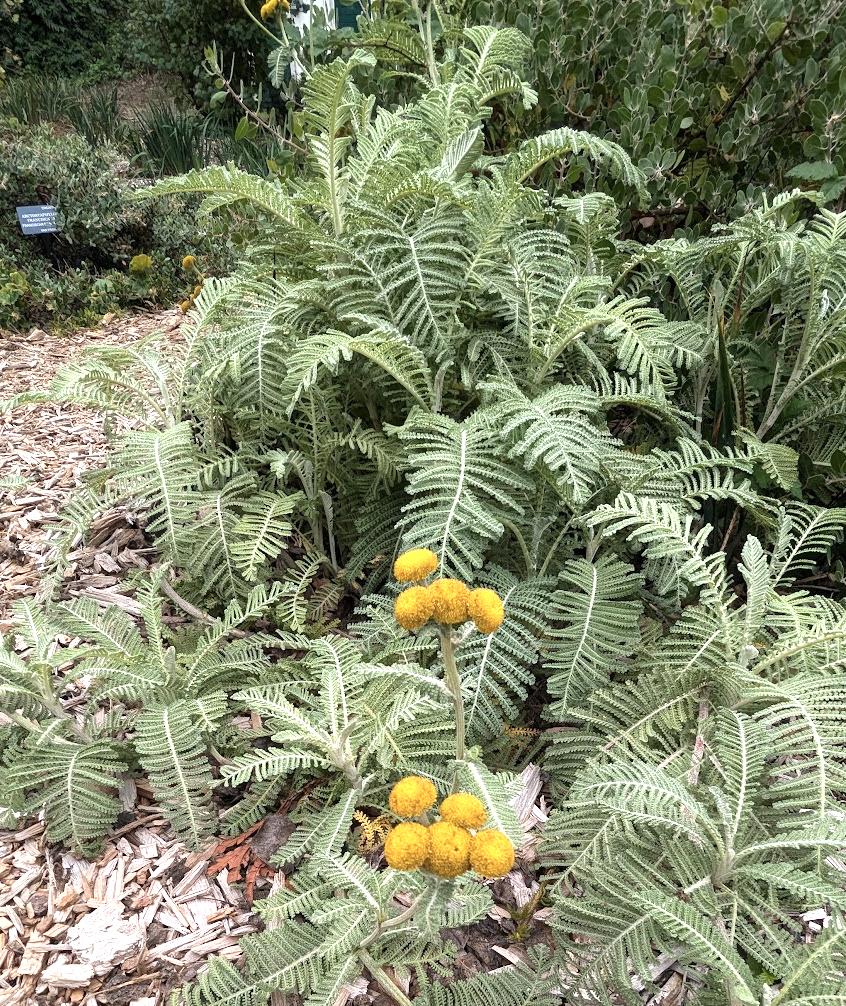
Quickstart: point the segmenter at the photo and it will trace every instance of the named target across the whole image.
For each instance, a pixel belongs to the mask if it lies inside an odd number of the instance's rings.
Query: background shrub
[[[33,128],[11,127],[0,133],[0,218],[5,223],[0,244],[0,327],[16,328],[49,323],[54,317],[69,325],[132,303],[171,303],[184,297],[186,281],[178,265],[188,251],[200,256],[205,272],[216,273],[230,268],[228,238],[218,235],[212,242],[209,228],[196,225],[192,206],[170,202],[140,206],[125,198],[140,182],[127,157],[111,143],[92,146],[84,137],[72,132],[58,133],[47,124]],[[42,203],[56,205],[60,215],[60,233],[40,236],[22,236],[15,215],[16,206]],[[129,276],[129,261],[137,254],[150,254],[154,264],[146,274]]]
[[[113,0],[41,0],[36,4],[18,4],[7,1],[0,6],[0,37],[11,40],[4,59],[7,65],[19,65],[32,70],[46,71],[61,76],[81,75],[90,82],[122,72],[127,62],[126,5]]]
[[[659,226],[700,225],[744,213],[764,189],[779,190],[805,181],[821,189],[827,202],[840,201],[846,184],[846,20],[843,3],[825,3],[820,0],[763,0],[712,2],[705,0],[600,0],[596,2],[539,0],[477,0],[472,9],[474,23],[517,26],[533,39],[528,75],[540,98],[533,110],[498,107],[488,133],[493,146],[509,145],[525,132],[568,125],[620,142],[646,174]],[[584,163],[571,168],[571,183],[589,170]],[[619,186],[612,194],[625,197]]]
[[[127,29],[133,40],[133,58],[143,67],[178,74],[187,89],[200,100],[206,100],[214,89],[213,82],[207,78],[201,67],[204,50],[215,41],[227,55],[227,68],[231,68],[234,78],[252,82],[267,79],[266,57],[271,47],[270,40],[245,14],[235,0],[206,0],[201,4],[185,0],[150,0],[130,7]],[[250,7],[258,18],[261,3],[251,0]]]

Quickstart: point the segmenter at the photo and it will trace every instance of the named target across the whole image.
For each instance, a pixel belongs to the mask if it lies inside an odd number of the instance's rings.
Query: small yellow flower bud
[[[471,836],[468,831],[447,821],[439,821],[429,827],[430,852],[423,867],[440,877],[449,878],[456,877],[468,870]]]
[[[393,869],[405,871],[417,869],[423,865],[429,853],[430,845],[427,827],[415,822],[403,822],[392,829],[385,843],[385,856],[388,863]]]
[[[434,607],[433,616],[436,621],[445,624],[457,624],[463,622],[467,619],[467,601],[469,589],[463,582],[452,579],[440,579],[433,582],[428,589],[432,598]]]
[[[182,261],[182,266],[183,270],[188,271],[194,267],[196,263],[196,259],[195,256],[189,254],[184,257]]]
[[[427,810],[434,804],[437,797],[437,792],[435,786],[430,780],[417,776],[410,776],[402,779],[393,786],[389,798],[389,807],[397,816],[407,818],[415,817]]]
[[[472,838],[469,856],[470,865],[474,871],[487,878],[501,877],[508,873],[514,865],[515,857],[514,848],[509,838],[502,832],[495,830],[478,831]]]
[[[191,306],[190,300],[185,300],[181,303],[180,308],[183,314],[187,314]]]
[[[132,275],[141,275],[149,271],[153,265],[153,260],[148,254],[139,254],[132,258],[129,265],[129,270]]]
[[[455,793],[446,798],[440,806],[439,810],[441,818],[459,827],[471,829],[478,829],[483,827],[487,819],[486,811],[480,800],[472,794],[462,793]]]
[[[485,588],[479,588],[470,592],[467,599],[467,609],[468,615],[474,622],[478,630],[485,634],[491,634],[501,625],[504,615],[504,609],[502,601],[495,591]]]
[[[418,582],[423,580],[437,568],[438,562],[437,558],[431,550],[422,548],[408,551],[398,557],[394,564],[393,570],[395,579],[400,582]]]
[[[433,601],[427,588],[422,586],[413,586],[405,590],[397,597],[394,607],[394,613],[397,623],[403,628],[410,631],[421,627],[426,624],[433,612]]]

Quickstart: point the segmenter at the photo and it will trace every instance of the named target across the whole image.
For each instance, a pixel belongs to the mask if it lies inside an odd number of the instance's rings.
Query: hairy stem
[[[465,761],[465,723],[464,708],[460,680],[455,659],[454,644],[449,626],[441,626],[441,646],[445,670],[444,681],[452,697],[455,711],[456,731],[456,759],[460,762]],[[453,793],[457,784],[457,773],[453,780]]]
[[[359,949],[358,956],[364,966],[386,994],[401,1006],[412,1006],[412,1002],[391,980],[381,966],[363,949]]]
[[[388,929],[403,924],[411,919],[415,913],[422,899],[423,895],[419,895],[407,909],[398,915],[385,920],[378,924],[376,928],[359,946],[359,951],[364,950],[371,945]]]
[[[419,30],[425,44],[428,68],[432,84],[436,86],[440,82],[435,58],[432,38],[431,13],[431,2],[428,6],[425,24],[421,10],[417,0],[412,0],[412,8],[414,11],[418,22]]]

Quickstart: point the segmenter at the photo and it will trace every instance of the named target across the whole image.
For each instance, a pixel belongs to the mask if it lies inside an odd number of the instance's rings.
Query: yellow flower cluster
[[[183,314],[187,314],[202,291],[204,282],[204,277],[200,270],[196,268],[196,257],[189,254],[184,257],[181,264],[184,271],[189,272],[195,269],[199,276],[199,281],[194,287],[192,291],[186,299],[180,304],[180,308]]]
[[[421,628],[432,618],[442,625],[456,625],[471,619],[481,633],[490,635],[501,625],[504,615],[503,603],[495,591],[485,588],[471,590],[462,581],[446,578],[436,579],[428,587],[421,584],[437,568],[438,560],[434,553],[427,549],[413,549],[399,556],[394,564],[394,575],[398,582],[415,584],[401,592],[395,602],[394,612],[397,623],[403,628],[410,631]]]
[[[488,819],[481,801],[471,794],[456,793],[446,798],[439,807],[441,820],[428,826],[412,821],[404,821],[393,828],[385,843],[385,854],[388,865],[397,870],[409,871],[422,868],[437,876],[452,879],[471,869],[487,878],[504,876],[514,865],[514,847],[506,835],[496,830],[479,831]],[[432,807],[436,798],[436,790],[431,782],[421,777],[411,776],[400,780],[392,789],[389,799],[390,809],[401,818],[418,816]]]
[[[290,10],[290,4],[289,0],[267,0],[261,8],[260,13],[262,20],[268,20],[276,11],[279,8],[286,12]]]

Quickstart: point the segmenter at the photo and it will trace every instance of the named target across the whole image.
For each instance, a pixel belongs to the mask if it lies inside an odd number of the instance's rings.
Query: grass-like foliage
[[[365,972],[400,1004],[409,1001],[385,973],[413,974],[420,999],[435,1006],[547,1002],[563,989],[572,1002],[639,1002],[661,952],[674,954],[699,1002],[735,1006],[844,1003],[842,828],[845,620],[838,574],[843,511],[846,218],[826,211],[801,224],[791,195],[776,198],[709,238],[643,247],[619,241],[616,205],[607,195],[579,190],[553,197],[537,183],[545,165],[565,178],[572,163],[600,165],[636,194],[645,180],[622,149],[591,134],[557,128],[493,155],[484,146],[492,102],[534,102],[518,71],[529,44],[517,30],[454,26],[444,59],[436,60],[425,22],[417,41],[428,75],[417,99],[396,110],[379,106],[356,82],[389,48],[390,38],[315,70],[304,85],[302,178],[270,181],[222,165],[159,183],[140,198],[199,192],[209,214],[239,204],[255,232],[236,275],[204,286],[177,349],[102,350],[58,376],[52,394],[120,411],[138,421],[110,458],[107,493],[149,513],[148,526],[187,600],[214,614],[198,629],[168,635],[161,620],[161,570],[143,585],[144,634],[124,615],[79,603],[53,606],[50,625],[33,605],[20,610],[29,659],[6,649],[0,691],[9,720],[2,802],[18,812],[44,804],[54,837],[91,849],[112,823],[119,773],[143,769],[180,834],[196,845],[221,826],[238,834],[287,793],[300,793],[293,835],[276,859],[294,879],[260,907],[268,928],[245,942],[245,971],[219,961],[181,999],[192,1006],[265,1004],[274,990],[299,993],[310,1006],[333,1003],[342,985]],[[519,846],[523,835],[513,805],[526,759],[542,759],[553,809],[538,862],[554,907],[555,953],[533,953],[526,968],[443,986],[432,980],[450,961],[441,930],[470,925],[490,908],[490,890],[475,879],[441,883],[374,867],[350,840],[354,821],[386,811],[390,783],[409,773],[477,795],[494,825]],[[393,620],[392,559],[417,546],[434,551],[440,575],[495,589],[504,603],[503,624],[487,636],[468,626],[410,635]],[[797,914],[826,904],[833,921],[810,947],[797,942]],[[102,498],[94,484],[65,518],[75,535]],[[88,709],[61,703],[68,676],[90,679]],[[70,655],[48,645],[55,625],[88,642]],[[242,799],[223,809],[218,780]]]

